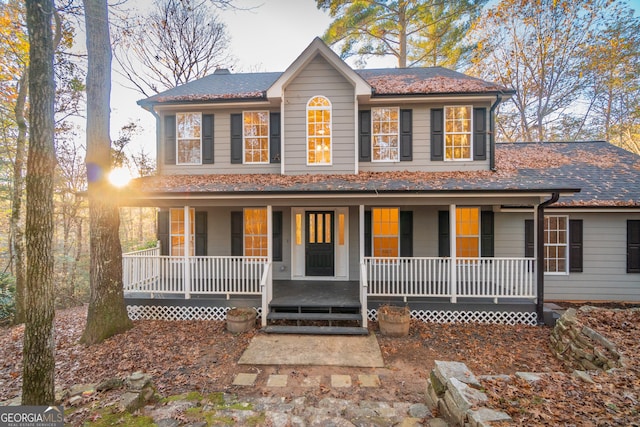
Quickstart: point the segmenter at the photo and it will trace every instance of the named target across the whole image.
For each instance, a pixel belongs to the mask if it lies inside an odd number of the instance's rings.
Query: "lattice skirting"
[[[219,320],[221,321],[226,319],[226,313],[232,307],[190,306],[165,306],[143,305],[128,305],[127,308],[128,315],[131,320]],[[262,311],[260,307],[253,307],[257,312],[260,317]]]
[[[513,325],[518,324],[533,325],[537,325],[537,315],[535,312],[485,311],[442,311],[420,310],[413,310],[411,313],[412,318],[428,323],[471,323],[494,324],[502,324]],[[369,320],[377,321],[377,310],[371,309],[367,312]]]
[[[428,323],[472,323],[516,325],[514,324],[537,325],[537,316],[535,312],[466,311],[447,311],[413,310],[411,314],[413,318]],[[165,306],[143,305],[128,305],[127,310],[130,319],[135,320],[218,320],[222,321],[226,319],[226,313],[231,307],[191,306]],[[367,312],[369,320],[377,321],[377,309],[371,309]],[[259,317],[262,311],[260,307],[254,307]]]

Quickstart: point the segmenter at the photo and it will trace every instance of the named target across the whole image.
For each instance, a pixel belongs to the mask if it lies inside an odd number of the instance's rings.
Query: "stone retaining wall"
[[[578,317],[579,311],[584,312],[598,310],[597,308],[584,306],[578,311],[572,308],[567,310],[556,323],[550,338],[552,351],[568,366],[578,369],[591,370],[606,370],[625,366],[624,361],[614,344],[605,337],[591,328],[582,324]]]
[[[430,377],[427,381],[426,400],[427,404],[431,410],[436,410],[451,426],[460,426],[481,427],[490,426],[493,421],[503,421],[510,422],[511,418],[506,413],[494,410],[485,406],[489,398],[482,390],[482,386],[474,375],[464,363],[456,362],[435,361],[435,368],[430,372]]]

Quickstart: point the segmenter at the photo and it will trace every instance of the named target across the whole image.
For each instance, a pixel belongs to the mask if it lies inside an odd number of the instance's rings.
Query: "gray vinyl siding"
[[[443,108],[446,104],[408,104],[388,103],[390,104],[362,105],[358,106],[360,110],[368,110],[374,107],[398,107],[402,109],[413,109],[412,118],[413,130],[412,141],[413,157],[412,161],[382,162],[359,162],[359,170],[365,172],[412,171],[446,172],[453,171],[466,171],[485,170],[489,168],[489,156],[484,161],[431,161],[431,108]],[[491,104],[473,104],[473,107],[486,107],[488,112]],[[472,105],[469,103],[447,103],[446,106],[459,105]],[[489,115],[487,114],[487,128]]]
[[[157,159],[158,170],[160,175],[185,175],[208,174],[268,174],[272,173],[279,174],[281,170],[279,163],[269,164],[231,164],[231,150],[230,137],[231,133],[230,122],[230,115],[236,113],[240,114],[244,111],[267,111],[279,113],[279,109],[260,107],[249,107],[245,109],[213,109],[202,109],[184,108],[162,113],[160,121],[161,132],[158,144]],[[214,164],[198,165],[168,165],[164,163],[164,116],[185,112],[197,112],[214,115]]]
[[[546,215],[568,215],[570,219],[583,219],[583,272],[564,275],[545,275],[545,300],[600,301],[640,301],[640,274],[626,273],[627,251],[627,219],[640,219],[640,214],[621,213],[585,213],[557,212],[547,210]],[[498,213],[496,217],[496,256],[524,256],[524,219],[533,218],[533,215],[506,213]]]
[[[285,166],[285,174],[322,174],[333,173],[337,174],[354,173],[356,156],[355,147],[355,135],[356,123],[354,105],[354,87],[345,78],[322,57],[318,54],[285,88],[284,101],[283,158]],[[324,96],[331,102],[332,110],[332,165],[307,165],[306,105],[313,96]]]

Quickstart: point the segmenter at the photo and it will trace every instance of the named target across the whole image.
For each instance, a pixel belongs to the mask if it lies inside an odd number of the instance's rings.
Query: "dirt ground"
[[[89,348],[78,343],[86,318],[86,307],[77,307],[58,312],[56,318],[56,387],[66,388],[76,384],[95,383],[114,377],[123,378],[138,370],[151,374],[159,393],[166,396],[195,391],[206,393],[223,391],[243,396],[283,396],[289,398],[304,396],[312,400],[326,397],[416,402],[423,401],[426,381],[436,359],[464,362],[476,375],[513,374],[518,371],[571,373],[554,356],[549,349],[550,328],[518,325],[436,324],[413,321],[409,337],[391,338],[381,336],[374,321],[369,328],[377,336],[385,364],[384,368],[366,368],[290,366],[254,366],[238,365],[237,361],[255,334],[263,333],[256,330],[235,336],[226,331],[224,321],[136,321],[132,330]],[[11,399],[20,393],[22,362],[22,346],[23,326],[0,328],[0,401]],[[330,375],[346,374],[357,380],[357,374],[378,374],[381,381],[381,388],[352,387],[348,389],[335,389],[330,386]],[[231,385],[236,373],[258,373],[255,387],[240,387]],[[280,389],[266,386],[266,379],[271,374],[284,374],[289,376],[288,386]],[[316,387],[301,387],[305,378],[320,376],[320,385]],[[639,345],[636,337],[626,341],[627,351],[635,351]],[[607,321],[605,316],[598,321]]]

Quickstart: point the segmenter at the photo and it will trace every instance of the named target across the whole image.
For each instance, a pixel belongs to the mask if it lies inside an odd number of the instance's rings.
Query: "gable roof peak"
[[[281,97],[284,87],[307,65],[318,55],[320,55],[350,82],[353,84],[356,95],[371,95],[371,87],[367,81],[356,72],[347,64],[332,50],[328,47],[322,39],[316,36],[310,44],[304,50],[282,74],[267,90],[267,98],[277,98]]]

